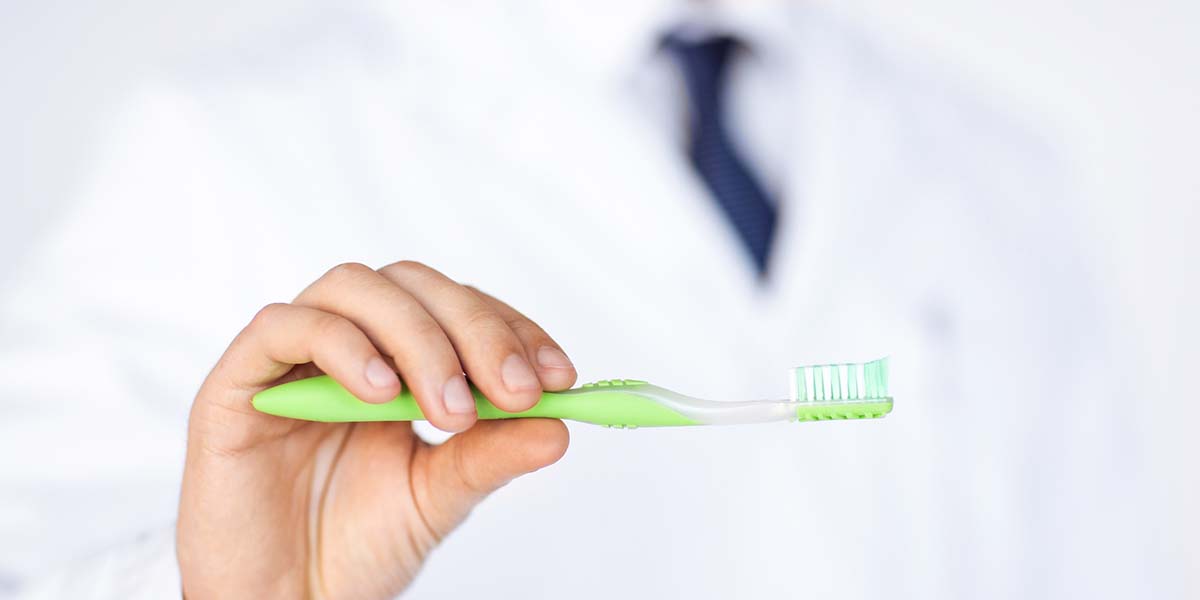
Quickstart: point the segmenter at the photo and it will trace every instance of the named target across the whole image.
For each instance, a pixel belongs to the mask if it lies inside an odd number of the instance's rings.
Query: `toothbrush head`
[[[881,417],[892,410],[893,400],[888,391],[887,357],[870,362],[801,366],[791,370],[791,401],[797,404],[797,420],[856,419]]]

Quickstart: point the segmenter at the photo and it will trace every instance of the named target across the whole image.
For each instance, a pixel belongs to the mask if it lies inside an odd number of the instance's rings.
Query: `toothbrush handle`
[[[653,427],[695,425],[700,424],[649,398],[620,389],[600,387],[585,387],[559,392],[544,392],[539,403],[526,411],[511,413],[496,408],[477,390],[472,388],[480,420],[532,417],[559,418],[615,427]],[[392,401],[382,404],[370,404],[360,401],[329,376],[319,376],[286,383],[255,394],[252,405],[261,412],[288,418],[325,422],[411,421],[426,419],[407,388]]]

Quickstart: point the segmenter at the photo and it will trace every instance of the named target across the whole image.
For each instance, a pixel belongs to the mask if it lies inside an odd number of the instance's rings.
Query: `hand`
[[[526,410],[537,402],[541,391],[569,388],[577,372],[557,344],[541,328],[509,306],[419,263],[400,262],[376,271],[356,263],[335,267],[302,292],[292,304],[274,304],[262,309],[233,342],[206,379],[192,406],[177,531],[177,552],[187,598],[392,598],[411,582],[429,551],[464,519],[475,504],[513,478],[556,462],[568,447],[568,433],[562,422],[543,418],[478,422],[464,372],[497,407],[510,411]],[[444,430],[461,432],[437,447],[416,438],[409,423],[326,424],[290,420],[255,412],[250,400],[257,391],[291,380],[327,373],[364,402],[379,403],[393,399],[402,387],[397,370],[431,423]]]

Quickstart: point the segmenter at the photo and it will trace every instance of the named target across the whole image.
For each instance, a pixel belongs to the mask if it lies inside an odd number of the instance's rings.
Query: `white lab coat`
[[[899,61],[817,9],[780,8],[774,26],[790,35],[796,136],[787,154],[780,229],[769,285],[757,286],[738,241],[671,139],[647,120],[623,85],[632,58],[647,49],[662,11],[640,5],[421,5],[418,20],[405,7],[344,11],[188,63],[132,100],[89,182],[2,294],[0,362],[0,571],[50,595],[151,598],[177,590],[171,535],[189,402],[209,367],[260,305],[287,300],[337,262],[418,259],[503,298],[535,318],[564,345],[586,379],[637,377],[702,397],[737,399],[785,396],[789,366],[891,355],[896,412],[882,421],[629,431],[571,425],[572,448],[561,463],[497,492],[436,552],[411,590],[412,597],[549,598],[910,598],[1127,597],[1154,588],[1149,533],[1130,518],[1143,509],[1137,444],[1111,368],[1104,289],[1088,272],[1087,246],[1075,237],[1057,166],[1044,146],[925,68]]]

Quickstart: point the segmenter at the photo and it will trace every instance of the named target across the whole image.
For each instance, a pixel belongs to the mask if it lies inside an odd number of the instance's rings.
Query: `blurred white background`
[[[1200,327],[1195,308],[1200,302],[1200,242],[1194,237],[1200,203],[1200,51],[1200,4],[1176,0],[1156,0],[1142,3],[1017,0],[1003,3],[921,0],[899,3],[876,0],[858,0],[835,3],[881,36],[902,38],[907,43],[928,49],[1003,105],[1023,107],[1058,142],[1074,172],[1076,185],[1093,213],[1088,215],[1098,238],[1109,245],[1108,277],[1119,291],[1129,339],[1136,345],[1125,355],[1144,382],[1143,396],[1129,399],[1131,410],[1148,407],[1156,416],[1143,421],[1154,429],[1146,434],[1159,493],[1181,523],[1168,551],[1188,562],[1178,566],[1190,575],[1193,591],[1200,582],[1200,554],[1191,542],[1200,531],[1195,509],[1200,503],[1200,479],[1194,460],[1200,448],[1194,431],[1200,412],[1186,382],[1194,379],[1200,354],[1195,343]]]
[[[1197,316],[1192,308],[1200,303],[1197,242],[1191,238],[1200,204],[1200,170],[1195,164],[1200,151],[1200,4],[1179,0],[1155,0],[1138,3],[1072,0],[994,2],[937,0],[848,0],[828,4],[891,44],[934,59],[995,104],[1021,117],[1051,138],[1072,167],[1074,181],[1091,212],[1083,217],[1108,248],[1106,275],[1121,292],[1123,327],[1134,345],[1126,356],[1145,382],[1141,396],[1128,399],[1130,410],[1149,409],[1158,417],[1146,419],[1159,495],[1182,520],[1200,503],[1193,428],[1200,411],[1185,382],[1195,381]],[[0,181],[0,254],[0,291],[9,265],[20,259],[43,226],[66,201],[95,158],[94,151],[116,106],[134,85],[174,58],[290,12],[340,10],[315,0],[189,3],[140,0],[97,2],[46,1],[0,4]],[[1191,534],[1171,536],[1169,554],[1192,563],[1177,565],[1186,572],[1200,572],[1200,556],[1184,547]],[[1178,523],[1182,532],[1200,532],[1200,518]]]

